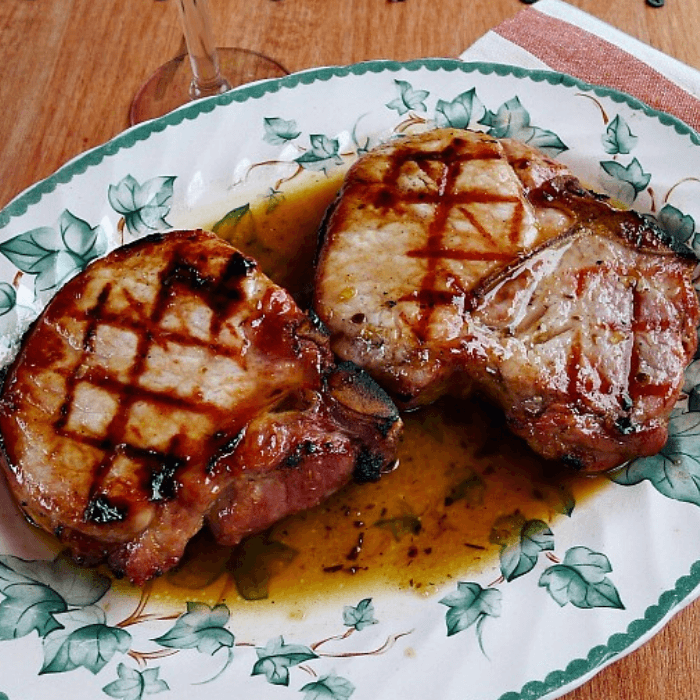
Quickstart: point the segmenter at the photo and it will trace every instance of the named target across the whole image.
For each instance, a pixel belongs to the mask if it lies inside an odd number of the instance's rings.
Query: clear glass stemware
[[[131,104],[129,120],[132,125],[167,113],[191,100],[223,93],[236,86],[267,78],[282,77],[290,72],[275,60],[253,50],[236,47],[217,48],[213,37],[211,17],[207,0],[177,0],[187,52],[177,56],[158,68],[141,87]]]

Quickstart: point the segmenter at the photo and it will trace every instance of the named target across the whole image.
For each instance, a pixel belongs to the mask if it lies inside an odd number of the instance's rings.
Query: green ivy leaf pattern
[[[286,120],[276,117],[264,118],[263,122],[265,134],[263,138],[267,143],[274,145],[283,145],[299,137],[301,133],[294,120]]]
[[[17,296],[15,288],[7,282],[0,282],[0,316],[6,315],[15,308],[17,301]]]
[[[365,598],[359,602],[357,606],[345,606],[343,610],[343,619],[345,626],[353,628],[360,631],[367,627],[379,623],[374,617],[374,608],[370,598]]]
[[[575,496],[567,486],[563,484],[559,484],[537,483],[533,490],[533,497],[537,499],[545,502],[552,508],[554,512],[571,518],[576,506]]]
[[[476,506],[483,503],[486,487],[484,480],[476,473],[469,470],[468,475],[450,488],[445,500],[445,505],[451,505],[457,501],[463,501],[470,506]]]
[[[168,684],[159,678],[160,668],[147,669],[142,672],[128,667],[121,663],[117,666],[117,672],[119,679],[110,683],[103,688],[103,692],[109,696],[121,700],[141,700],[146,695],[155,694],[169,690]]]
[[[0,558],[0,593],[5,597],[0,604],[0,640],[7,640],[25,636],[35,630],[41,638],[62,627],[55,615],[66,611],[69,605],[89,605],[100,599],[109,587],[109,580],[95,572],[82,572],[79,568],[60,556],[52,561],[28,561],[3,554]]]
[[[363,144],[359,140],[357,132],[359,120],[353,126],[351,134],[352,141],[355,147],[358,157],[368,152],[371,148],[371,142],[369,137],[365,137]]]
[[[0,692],[0,700],[9,700],[9,697],[4,693]]]
[[[103,575],[94,569],[86,569],[75,564],[66,556],[59,554],[55,559],[47,561],[41,560],[25,560],[9,555],[0,555],[0,588],[4,577],[16,576],[31,581],[43,584],[51,588],[65,601],[67,605],[76,607],[93,605],[103,597],[112,585],[109,577]]]
[[[631,189],[630,193],[625,199],[629,201],[634,201],[640,192],[644,191],[649,184],[652,176],[648,173],[644,172],[641,165],[635,157],[626,167],[616,161],[600,161],[601,168],[611,177]]]
[[[252,675],[264,674],[268,682],[275,685],[289,685],[289,668],[318,657],[310,648],[300,645],[284,643],[284,637],[280,636],[269,641],[264,648],[256,648],[258,659],[253,668]]]
[[[122,179],[117,185],[110,185],[108,192],[108,200],[113,209],[123,217],[127,230],[134,236],[140,236],[169,229],[170,226],[165,217],[170,213],[174,182],[176,178],[172,176],[161,176],[150,179],[141,185],[130,173]]]
[[[0,252],[12,262],[20,271],[30,275],[38,275],[45,269],[50,267],[54,258],[64,247],[59,237],[54,229],[50,227],[40,227],[14,237],[0,244]]]
[[[235,641],[234,635],[224,627],[229,622],[230,614],[227,605],[219,604],[212,608],[203,603],[195,602],[187,602],[187,611],[178,618],[174,626],[163,635],[153,640],[163,646],[178,649],[196,649],[202,653],[212,655],[224,648],[232,649]]]
[[[657,213],[656,218],[660,226],[671,236],[680,243],[688,243],[695,234],[695,220],[690,216],[685,214],[671,204],[667,204]]]
[[[318,134],[310,135],[311,149],[294,160],[305,169],[312,171],[321,171],[326,173],[329,168],[334,165],[341,165],[343,161],[339,154],[340,145],[338,139],[332,139],[324,135]]]
[[[250,203],[245,203],[228,212],[218,221],[213,225],[212,230],[215,233],[219,233],[224,230],[234,228],[246,215],[250,213]]]
[[[304,700],[347,700],[354,693],[355,687],[351,682],[344,678],[333,674],[321,676],[318,680],[308,683],[301,688],[301,692],[305,693]]]
[[[416,535],[420,533],[422,529],[422,525],[420,517],[412,512],[407,506],[406,512],[394,517],[377,520],[373,525],[375,527],[388,530],[393,536],[396,541],[400,541],[405,535]]]
[[[439,602],[449,608],[446,614],[447,635],[452,636],[474,625],[476,626],[477,638],[483,653],[482,632],[483,625],[486,619],[500,617],[501,611],[502,593],[497,589],[485,589],[475,582],[459,582],[455,591],[442,598]]]
[[[266,212],[269,213],[276,209],[279,205],[285,198],[281,191],[275,188],[271,187],[265,195],[264,198],[266,201]]]
[[[512,542],[503,546],[500,552],[500,559],[501,573],[507,581],[511,581],[529,572],[535,567],[540,553],[546,551],[552,551],[554,547],[554,536],[552,531],[546,523],[540,520],[529,520],[523,524],[519,531],[515,535]]]
[[[700,506],[700,413],[692,412],[673,416],[669,423],[669,439],[658,455],[637,459],[610,475],[610,479],[618,484],[629,486],[648,480],[660,493],[669,498],[694,504]]]
[[[0,605],[0,640],[8,640],[22,637],[36,631],[41,638],[60,627],[53,614],[65,611],[66,605],[62,598],[47,586],[34,582],[17,582],[2,586],[1,592],[5,596]]]
[[[546,588],[553,599],[562,607],[568,603],[583,609],[605,607],[625,609],[616,588],[606,575],[613,570],[605,554],[595,552],[582,545],[568,550],[562,563],[549,567],[540,577],[539,586]]]
[[[622,116],[616,115],[614,119],[610,121],[602,138],[603,146],[605,152],[611,155],[620,154],[629,154],[636,144],[639,137],[633,135],[629,126]]]
[[[47,635],[43,641],[44,663],[39,674],[67,672],[83,666],[96,675],[118,653],[124,654],[130,650],[131,636],[126,630],[106,625],[105,611],[95,606],[87,606],[83,608],[55,615],[55,619],[61,624],[61,628],[53,631]]]
[[[550,156],[555,156],[569,149],[554,132],[531,125],[529,112],[523,106],[520,99],[516,96],[501,105],[495,113],[488,110],[478,122],[488,127],[487,133],[497,138],[513,138],[538,148]]]
[[[399,92],[399,96],[385,105],[389,108],[396,111],[399,115],[403,115],[411,110],[422,112],[426,112],[427,108],[424,101],[430,95],[429,91],[423,90],[415,90],[409,82],[401,80],[395,79],[394,82]]]
[[[54,613],[63,612],[68,608],[63,598],[49,587],[15,570],[4,561],[0,561],[0,593],[4,597],[0,605],[0,640],[8,640],[22,637],[36,631],[41,638],[61,626],[54,617]],[[15,558],[2,557],[6,560]]]
[[[31,230],[0,243],[0,252],[22,272],[35,277],[35,295],[54,291],[78,272],[85,268],[89,262],[105,253],[107,248],[106,236],[100,226],[94,228],[65,209],[60,216],[55,228],[41,227]]]
[[[485,108],[477,97],[475,88],[461,94],[449,103],[443,100],[438,100],[436,108],[435,122],[438,127],[446,127],[466,129],[474,119],[477,121],[483,118],[485,114]]]

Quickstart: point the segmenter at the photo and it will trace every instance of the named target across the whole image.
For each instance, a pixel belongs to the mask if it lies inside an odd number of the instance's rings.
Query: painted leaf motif
[[[532,496],[536,499],[547,503],[554,513],[565,515],[570,518],[575,509],[576,503],[574,495],[566,485],[562,484],[554,484],[538,483],[534,485]]]
[[[353,127],[351,134],[352,141],[353,141],[358,156],[362,155],[366,153],[370,150],[371,146],[371,142],[369,137],[365,137],[363,142],[360,142],[357,131],[358,129],[358,125],[360,120],[358,120]]]
[[[345,626],[354,628],[359,631],[379,622],[374,617],[374,610],[370,597],[360,601],[357,606],[345,606],[343,610],[343,619]]]
[[[329,674],[305,685],[301,688],[301,692],[305,693],[304,700],[347,700],[354,693],[355,687],[351,682],[344,678],[333,674]]]
[[[554,549],[554,537],[553,533],[547,524],[540,520],[529,520],[524,524],[513,543],[505,546],[501,549],[500,558],[501,571],[506,581],[511,581],[531,571],[536,564],[539,554],[544,551],[550,551]]]
[[[263,140],[273,145],[283,145],[297,138],[301,133],[294,120],[286,120],[275,117],[270,118],[264,118],[264,127],[265,133]]]
[[[405,535],[416,535],[420,533],[422,529],[422,523],[420,517],[409,511],[394,517],[381,519],[372,524],[375,527],[388,530],[393,536],[396,541],[400,541]]]
[[[269,641],[264,648],[256,648],[258,659],[253,668],[251,675],[257,675],[264,674],[269,683],[277,685],[289,685],[289,668],[318,657],[313,651],[306,646],[285,643],[283,637],[281,636]]]
[[[80,567],[64,556],[59,554],[54,560],[25,560],[9,555],[0,555],[0,593],[3,592],[3,582],[36,582],[51,588],[70,606],[85,606],[92,605],[102,598],[112,585],[110,579],[94,570]]]
[[[141,185],[134,177],[129,174],[122,179],[117,185],[110,185],[108,192],[108,200],[113,209],[124,217],[125,224],[129,232],[133,235],[143,235],[164,230],[170,227],[165,217],[169,214],[175,176],[161,176],[150,179]]]
[[[579,546],[568,550],[562,563],[548,568],[540,577],[539,586],[546,588],[551,596],[561,607],[569,603],[579,608],[588,609],[600,607],[624,608],[617,589],[606,575],[612,571],[609,561],[605,555],[593,551],[586,547]]]
[[[146,695],[155,694],[169,690],[168,683],[158,678],[160,668],[147,669],[142,672],[135,669],[130,669],[121,662],[116,669],[119,679],[103,687],[103,692],[109,696],[121,700],[141,700]]]
[[[212,231],[216,233],[230,229],[235,228],[238,224],[250,211],[250,203],[246,203],[235,208],[227,213],[218,221],[212,226]]]
[[[447,633],[449,637],[489,617],[500,617],[502,594],[498,589],[485,589],[475,582],[459,582],[455,591],[442,598],[439,602],[449,608],[446,614]]]
[[[59,217],[58,226],[60,235],[67,251],[76,256],[82,261],[84,266],[92,260],[104,254],[107,249],[107,239],[100,226],[92,228],[86,222],[71,214],[67,209]]]
[[[0,252],[12,262],[18,269],[27,274],[33,275],[37,274],[47,266],[46,259],[54,255],[59,249],[60,240],[54,229],[47,227],[41,227],[16,236],[0,244]]]
[[[387,108],[394,110],[400,115],[404,115],[410,110],[426,112],[427,108],[424,102],[429,95],[429,92],[424,90],[415,90],[409,82],[400,80],[393,80],[399,92],[399,96],[390,102],[386,104]]]
[[[577,546],[569,549],[566,553],[563,561],[563,565],[575,568],[587,582],[595,584],[604,580],[606,575],[613,570],[608,559],[604,554],[595,552],[584,546]]]
[[[478,122],[488,127],[488,133],[496,138],[513,138],[538,148],[550,156],[555,156],[569,148],[561,140],[554,132],[530,125],[530,115],[516,96],[501,105],[495,113],[488,110]]]
[[[660,226],[679,243],[687,243],[693,236],[695,232],[695,220],[690,216],[685,214],[672,205],[666,204],[658,213],[656,217]]]
[[[55,289],[85,267],[90,261],[106,252],[106,236],[99,226],[94,228],[65,209],[60,216],[56,228],[42,227],[20,234],[0,244],[0,252],[22,272],[35,276],[35,291],[36,295]]]
[[[338,139],[333,139],[321,134],[314,134],[310,136],[311,149],[294,160],[306,170],[326,172],[328,168],[334,165],[341,165],[343,161],[339,154],[340,145]]]
[[[283,570],[294,560],[298,553],[295,549],[279,541],[271,539],[268,533],[263,533],[247,538],[234,550],[226,567],[233,577],[239,594],[246,600],[260,600],[268,597],[270,581],[275,574]]]
[[[483,118],[486,110],[476,95],[476,91],[473,87],[470,91],[462,93],[449,103],[443,100],[438,100],[436,108],[436,113],[435,120],[438,127],[443,127],[460,128],[464,129],[468,128],[473,119],[477,121]]]
[[[600,166],[610,177],[631,188],[631,201],[648,186],[651,179],[651,175],[644,172],[641,165],[635,157],[626,167],[616,161],[601,161]]]
[[[266,213],[270,213],[273,211],[284,201],[285,197],[281,191],[274,188],[270,187],[268,191],[264,196],[266,203]]]
[[[634,485],[648,479],[662,495],[675,500],[692,503],[700,507],[700,416],[696,411],[672,416],[669,422],[669,440],[659,453],[653,456],[634,460],[623,468],[611,474],[609,478],[616,483],[627,486]]]
[[[16,291],[13,286],[6,282],[0,282],[0,316],[6,315],[8,313],[16,306]]]
[[[107,626],[104,612],[96,606],[89,606],[84,608],[69,611],[55,616],[62,627],[46,636],[43,643],[44,661],[40,674],[68,672],[82,666],[96,674],[118,653],[124,654],[129,651],[132,636],[124,629]]]
[[[222,603],[212,608],[203,603],[193,602],[187,602],[187,612],[179,617],[172,628],[163,635],[153,640],[165,647],[180,649],[196,649],[200,652],[212,655],[224,647],[231,649],[234,644],[234,635],[224,627],[229,621],[230,615],[228,607]]]
[[[33,582],[18,582],[5,585],[2,592],[5,597],[0,604],[0,640],[7,640],[23,637],[35,630],[41,638],[60,627],[53,614],[67,610],[65,602],[57,593],[47,586]]]
[[[486,485],[481,476],[474,472],[469,471],[467,476],[450,488],[444,502],[448,506],[457,501],[463,501],[470,506],[475,506],[483,503],[486,489]]]
[[[504,547],[509,545],[516,541],[519,534],[528,521],[518,509],[512,513],[500,516],[495,520],[493,525],[489,534],[489,542]]]
[[[622,116],[616,115],[614,119],[610,121],[602,138],[603,146],[605,152],[612,155],[617,154],[629,154],[638,141],[638,137],[633,135],[629,126]]]

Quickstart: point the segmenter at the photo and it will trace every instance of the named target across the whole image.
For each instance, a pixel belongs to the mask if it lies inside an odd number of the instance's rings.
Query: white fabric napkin
[[[606,23],[560,0],[539,0],[488,32],[460,55],[461,60],[502,63],[533,69],[547,69],[569,74],[584,81],[617,89],[632,95],[654,108],[677,116],[695,129],[700,131],[700,72],[635,39]]]

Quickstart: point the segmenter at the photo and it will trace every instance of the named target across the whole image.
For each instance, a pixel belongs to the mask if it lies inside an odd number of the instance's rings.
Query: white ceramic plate
[[[169,699],[280,698],[378,700],[440,698],[444,700],[519,700],[557,697],[644,641],[696,595],[700,577],[700,406],[695,363],[671,427],[672,437],[661,456],[632,463],[582,504],[570,503],[548,521],[522,518],[512,540],[503,540],[486,565],[461,573],[430,596],[381,587],[309,601],[301,613],[252,602],[225,606],[146,599],[98,573],[76,570],[18,516],[5,489],[0,489],[0,700],[123,698],[137,700],[157,694]],[[108,143],[73,160],[48,179],[27,190],[0,213],[0,320],[4,364],[11,358],[21,333],[63,281],[110,248],[150,232],[211,222],[258,196],[274,198],[305,176],[329,177],[367,148],[404,131],[438,125],[467,126],[535,143],[567,163],[587,184],[641,210],[654,213],[678,241],[698,247],[700,140],[687,126],[624,95],[557,74],[447,60],[426,60],[403,64],[380,62],[315,70],[243,88],[129,130]]]

